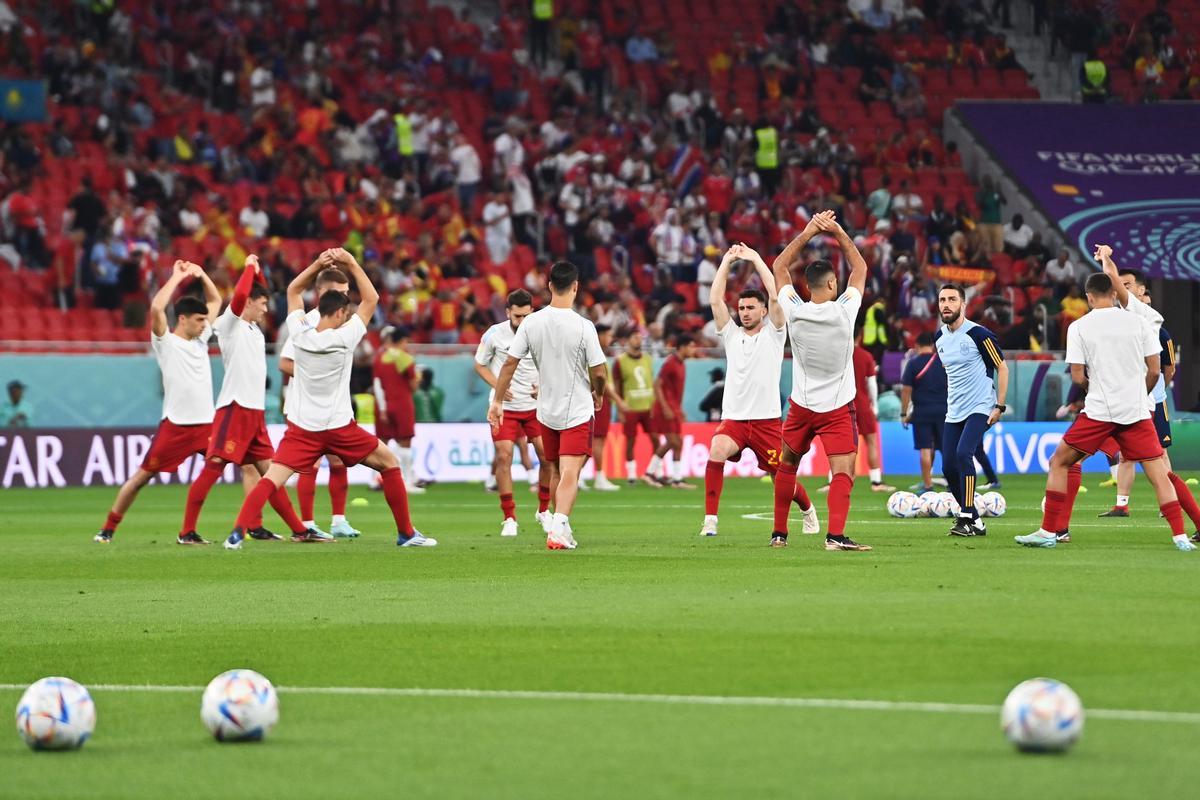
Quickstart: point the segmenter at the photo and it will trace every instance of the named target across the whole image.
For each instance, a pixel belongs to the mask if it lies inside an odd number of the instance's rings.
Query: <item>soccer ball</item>
[[[29,747],[35,750],[68,750],[80,748],[94,732],[96,716],[94,704],[87,689],[73,680],[63,677],[46,677],[32,684],[20,698],[16,712],[16,724],[18,732]]]
[[[920,500],[915,494],[905,491],[897,491],[890,496],[887,502],[887,509],[893,517],[910,518],[917,516],[919,512]]]
[[[992,517],[999,517],[1005,514],[1007,505],[1006,500],[999,492],[989,491],[976,501],[977,507],[983,516]]]
[[[1010,692],[1003,705],[1001,716],[1002,729],[1007,739],[1023,752],[1064,752],[1079,739],[1084,725],[1084,713],[1080,699],[1074,691],[1064,683],[1048,678],[1035,678],[1021,683]]]
[[[948,513],[940,516],[956,516],[960,513],[961,508],[957,500],[951,492],[942,492],[940,495],[948,510]]]
[[[277,694],[271,682],[259,673],[246,669],[236,669],[221,673],[209,683],[203,695],[201,706],[201,721],[219,742],[262,740],[277,723],[279,715]]]
[[[918,516],[928,517],[936,516],[934,509],[937,502],[940,496],[939,492],[928,491],[921,494],[918,498],[919,505],[918,512]]]
[[[926,503],[927,516],[943,518],[949,517],[953,513],[948,499],[948,495],[943,493],[938,493]]]

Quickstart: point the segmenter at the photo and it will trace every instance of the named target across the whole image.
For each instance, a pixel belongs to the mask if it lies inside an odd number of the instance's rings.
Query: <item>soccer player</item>
[[[1084,408],[1064,436],[1050,461],[1042,528],[1028,535],[1014,537],[1017,543],[1030,547],[1053,548],[1058,543],[1058,532],[1069,527],[1071,508],[1066,470],[1092,454],[1109,435],[1116,439],[1125,458],[1142,463],[1143,470],[1155,490],[1160,508],[1170,528],[1175,546],[1183,552],[1197,549],[1184,532],[1182,510],[1153,425],[1147,398],[1161,372],[1159,360],[1160,344],[1152,327],[1143,317],[1121,311],[1114,296],[1114,281],[1107,271],[1089,276],[1084,290],[1091,310],[1068,328],[1066,360],[1071,366],[1072,382],[1088,389]]]
[[[700,533],[703,537],[718,534],[718,511],[724,478],[725,462],[731,458],[740,459],[742,451],[749,449],[757,457],[759,468],[774,476],[779,465],[781,432],[780,381],[787,332],[772,273],[755,250],[740,244],[730,248],[723,257],[712,283],[709,300],[715,324],[726,354],[728,379],[724,383],[722,399],[722,418],[710,443],[710,453],[705,472],[705,515]],[[728,275],[733,263],[740,259],[752,261],[766,291],[747,289],[739,294],[737,309],[740,326],[733,321],[725,300]],[[803,532],[809,534],[819,533],[820,525],[815,507],[800,483],[796,482],[793,500],[803,512]]]
[[[531,314],[521,324],[508,348],[508,357],[498,376],[488,418],[494,431],[499,431],[506,421],[503,399],[510,390],[521,359],[530,354],[538,371],[537,420],[541,424],[544,459],[552,468],[551,490],[554,500],[554,512],[547,532],[547,548],[553,550],[577,548],[568,518],[577,496],[580,471],[592,451],[592,436],[595,412],[601,407],[607,381],[607,365],[593,323],[573,310],[579,287],[579,271],[571,262],[559,261],[552,266],[549,278],[551,304]]]
[[[388,444],[397,458],[406,481],[406,491],[410,494],[423,494],[425,489],[416,485],[413,464],[412,442],[415,435],[415,411],[413,395],[420,381],[414,358],[405,348],[411,337],[409,330],[402,326],[387,329],[382,339],[383,347],[375,357],[372,367],[374,395],[376,400],[376,432],[380,439]]]
[[[860,323],[856,330],[853,360],[856,385],[855,404],[855,416],[859,434],[865,441],[871,489],[874,492],[894,492],[896,487],[883,483],[879,445],[879,429],[877,413],[878,393],[878,384],[877,380],[878,366],[873,356],[862,346],[863,329]]]
[[[179,540],[202,542],[195,530],[203,505],[212,487],[220,478],[227,463],[252,467],[255,478],[267,473],[274,451],[265,424],[266,366],[264,336],[258,325],[268,314],[270,293],[265,286],[257,256],[249,255],[229,305],[212,326],[217,335],[224,366],[224,375],[218,399],[204,468],[189,489]],[[268,499],[295,537],[303,537],[309,533],[293,509],[285,487],[281,488]],[[262,527],[261,517],[250,521],[246,534],[257,540],[281,540],[280,536]]]
[[[634,485],[637,480],[637,469],[634,453],[639,426],[650,439],[653,447],[656,441],[651,422],[652,409],[655,404],[655,386],[652,360],[649,354],[642,352],[643,338],[640,330],[634,329],[626,336],[625,351],[614,360],[612,372],[618,413],[625,439],[626,476],[629,484]],[[657,487],[661,485],[649,468],[642,478],[645,483]]]
[[[941,288],[938,298],[941,326],[935,335],[936,354],[947,373],[947,410],[942,441],[943,473],[960,507],[959,516],[948,535],[965,537],[986,535],[986,528],[974,504],[976,477],[974,457],[988,428],[996,422],[1004,411],[1008,384],[1008,370],[995,333],[965,318],[966,294],[962,286],[947,284]]]
[[[527,355],[520,360],[509,389],[501,400],[505,413],[501,428],[491,430],[496,453],[495,467],[502,518],[501,537],[516,537],[519,531],[513,489],[512,468],[514,448],[521,438],[533,443],[539,457],[538,498],[537,520],[544,530],[548,525],[551,475],[551,468],[544,457],[541,428],[537,418],[537,390],[539,375],[532,356]],[[494,398],[497,377],[508,357],[508,352],[522,323],[532,312],[532,298],[527,291],[519,289],[510,293],[506,300],[507,320],[494,325],[485,332],[475,354],[475,371],[493,390],[488,403]]]
[[[647,468],[647,474],[656,479],[661,486],[692,490],[697,487],[683,480],[683,453],[682,422],[687,418],[682,406],[686,376],[685,360],[694,357],[696,350],[695,340],[690,334],[677,334],[673,339],[673,352],[664,360],[655,383],[655,402],[651,414],[651,430],[661,439]],[[671,473],[668,477],[664,458],[669,451],[672,455]]]
[[[161,421],[143,463],[121,487],[102,529],[94,536],[94,542],[110,544],[118,526],[139,492],[157,473],[173,471],[194,454],[205,452],[208,447],[214,413],[211,370],[208,345],[221,304],[220,293],[202,268],[189,262],[175,261],[171,275],[154,296],[151,303],[151,345],[161,371],[164,395]],[[176,322],[174,330],[168,330],[166,308],[176,290],[184,283],[194,279],[202,281],[205,300],[187,294],[174,303]],[[202,538],[194,534],[176,539],[182,545],[208,544]]]
[[[328,489],[330,496],[332,515],[329,533],[337,538],[352,538],[360,535],[346,519],[346,504],[348,493],[348,476],[346,466],[335,456],[328,456],[329,472]],[[300,514],[307,529],[321,530],[315,523],[315,500],[317,469],[301,471],[296,485]],[[349,291],[349,279],[341,269],[329,268],[321,271],[317,276],[315,285],[318,301],[326,292],[336,291],[346,295]],[[295,389],[294,384],[296,377],[294,362],[296,349],[289,337],[282,346],[278,365],[281,373],[290,377],[286,397],[289,401]],[[319,310],[315,308],[308,312],[307,321],[315,328],[319,322]]]
[[[774,262],[775,281],[788,326],[793,359],[793,386],[782,431],[782,452],[775,479],[773,548],[787,546],[788,512],[795,496],[797,466],[816,436],[821,438],[833,475],[827,499],[828,523],[825,550],[869,551],[871,547],[856,543],[845,535],[858,443],[854,417],[853,328],[862,303],[868,265],[831,211],[819,212]],[[828,260],[818,259],[804,269],[812,301],[804,303],[791,283],[791,264],[811,238],[821,232],[834,236],[850,268],[846,291],[839,296],[836,271]]]
[[[604,470],[604,452],[613,414],[613,402],[618,396],[613,389],[611,374],[605,388],[605,395],[600,408],[597,412],[594,431],[592,460],[594,465],[595,475],[593,486],[597,491],[618,491],[620,487],[609,480]],[[598,324],[596,328],[602,350],[607,354],[613,345],[614,332],[610,325]],[[581,480],[581,488],[588,488]]]
[[[243,504],[234,528],[224,544],[226,549],[241,550],[247,525],[267,501],[296,471],[311,470],[322,455],[333,452],[346,464],[362,463],[380,472],[384,493],[397,527],[397,545],[407,547],[436,547],[436,540],[422,536],[411,524],[404,481],[395,455],[377,437],[360,428],[354,418],[349,386],[355,348],[364,336],[380,296],[356,260],[342,248],[327,251],[292,281],[287,290],[289,339],[293,344],[296,381],[290,393],[287,411],[288,427],[270,467]],[[303,295],[321,270],[333,266],[347,270],[357,285],[361,300],[355,313],[350,312],[348,294],[330,290],[320,296],[318,324],[310,324],[304,310]],[[335,541],[330,537],[310,530],[300,541]]]

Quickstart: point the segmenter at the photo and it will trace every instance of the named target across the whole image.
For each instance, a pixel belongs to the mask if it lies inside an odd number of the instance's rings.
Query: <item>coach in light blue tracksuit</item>
[[[949,284],[942,287],[938,295],[939,314],[943,324],[935,335],[935,348],[947,374],[947,411],[942,439],[944,475],[962,510],[949,535],[960,536],[986,535],[986,528],[974,506],[976,475],[973,458],[986,431],[1004,412],[1008,381],[1008,370],[995,333],[965,318],[966,294],[961,286]]]

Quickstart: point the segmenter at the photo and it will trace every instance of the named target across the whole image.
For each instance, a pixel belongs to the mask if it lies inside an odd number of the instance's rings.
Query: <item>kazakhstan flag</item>
[[[46,122],[46,83],[40,80],[24,80],[0,79],[0,118],[14,122]]]

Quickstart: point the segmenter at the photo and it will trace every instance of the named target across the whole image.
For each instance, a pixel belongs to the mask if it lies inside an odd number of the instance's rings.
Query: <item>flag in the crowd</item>
[[[45,122],[47,117],[46,100],[46,83],[40,80],[26,80],[0,79],[0,118],[12,122]]]
[[[686,143],[680,146],[676,151],[669,166],[670,177],[678,197],[685,197],[691,190],[703,178],[704,170],[704,153]]]

